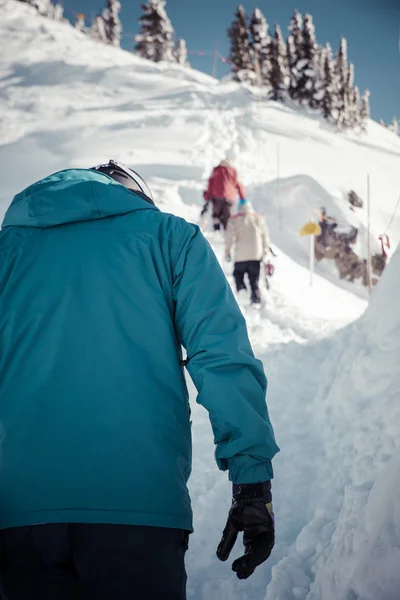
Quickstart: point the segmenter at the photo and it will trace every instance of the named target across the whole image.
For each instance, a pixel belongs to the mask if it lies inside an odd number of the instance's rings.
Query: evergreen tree
[[[370,117],[370,100],[369,102],[370,95],[370,91],[366,90],[363,95],[361,99],[360,120],[360,124],[362,131],[366,132],[368,128],[368,124]]]
[[[301,65],[300,61],[304,58],[303,47],[303,23],[302,18],[299,12],[296,10],[290,22],[289,29],[291,33],[288,40],[288,46],[287,50],[288,56],[288,60],[290,71],[289,95],[294,99],[298,99],[298,86],[299,74],[298,69]]]
[[[389,130],[396,134],[397,135],[399,135],[399,124],[400,126],[398,119],[395,117],[394,116],[391,123],[389,126]]]
[[[54,7],[53,18],[54,20],[62,22],[63,21],[65,21],[64,16],[64,7],[60,4],[56,4]]]
[[[187,54],[188,54],[187,50],[186,41],[182,39],[181,39],[176,42],[173,53],[176,61],[180,65],[189,67],[190,65],[188,61]]]
[[[290,97],[294,97],[297,85],[297,73],[296,69],[297,59],[296,46],[293,35],[289,35],[287,39],[287,53],[288,69],[289,79],[290,77],[289,86],[289,93]]]
[[[276,23],[275,28],[275,33],[272,40],[271,51],[271,76],[270,78],[272,90],[272,94],[271,98],[276,101],[283,101],[287,98],[290,79],[288,70],[287,49],[280,27]]]
[[[326,51],[327,53],[326,47],[322,47],[318,46],[316,51],[315,62],[315,77],[313,85],[313,97],[312,104],[313,108],[322,109],[324,96],[325,96],[325,69]]]
[[[358,86],[354,86],[352,91],[351,116],[351,127],[355,129],[359,128],[361,124],[360,119],[360,108],[361,102],[360,91]]]
[[[101,15],[100,15],[95,18],[89,31],[90,37],[96,41],[106,44],[107,42],[107,38],[104,20]]]
[[[348,91],[348,85],[349,69],[347,53],[347,41],[343,36],[340,41],[339,49],[336,58],[335,73],[337,88],[337,106],[338,114],[337,121],[339,127],[343,127],[345,122],[346,122],[347,116],[346,112],[348,108],[346,98]]]
[[[301,104],[310,106],[314,108],[318,105],[314,97],[318,89],[317,75],[318,67],[317,46],[314,26],[312,16],[306,13],[303,19],[302,41],[301,52],[301,58],[297,61],[296,69],[298,74],[297,77],[296,98]]]
[[[324,66],[323,89],[323,96],[321,100],[321,106],[324,118],[330,121],[336,121],[337,117],[337,101],[335,79],[335,65],[332,54],[332,50],[330,44],[326,44],[324,55]]]
[[[122,33],[122,28],[121,23],[119,17],[119,13],[121,9],[121,5],[119,0],[107,0],[107,5],[102,14],[102,18],[104,22],[104,25],[106,37],[106,43],[107,43],[113,46],[119,47]]]
[[[119,13],[121,6],[119,0],[107,0],[107,5],[102,14],[97,16],[94,21],[90,30],[91,37],[97,41],[114,46],[120,46],[120,42],[122,29],[119,17]]]
[[[80,33],[85,33],[87,32],[87,28],[85,22],[85,18],[84,14],[78,14],[77,16],[77,20],[75,24],[75,28],[76,30],[82,32]]]
[[[142,5],[143,15],[138,19],[141,26],[140,33],[135,37],[136,45],[135,50],[137,55],[155,62],[166,61],[174,61],[174,46],[173,39],[174,31],[170,20],[165,10],[166,0],[148,0],[148,4]]]
[[[260,10],[257,7],[253,12],[249,25],[249,39],[253,65],[256,76],[257,83],[266,86],[270,87],[271,59],[271,38],[268,33],[268,24],[264,16]]]
[[[231,46],[230,51],[229,60],[233,67],[233,71],[234,79],[241,82],[254,80],[254,72],[251,58],[247,17],[244,7],[240,5],[237,10],[231,26],[228,30],[228,35],[230,39]]]
[[[356,89],[354,86],[354,64],[350,63],[348,68],[347,79],[346,83],[345,96],[345,109],[343,112],[343,126],[352,129],[356,128],[359,122],[359,112],[360,108],[359,103],[359,90],[357,95],[356,93]]]

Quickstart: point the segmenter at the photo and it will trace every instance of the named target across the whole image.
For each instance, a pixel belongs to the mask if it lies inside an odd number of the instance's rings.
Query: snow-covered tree
[[[358,86],[352,87],[352,94],[350,114],[351,116],[351,126],[353,129],[357,129],[361,126],[360,113],[361,99],[360,95],[360,91]]]
[[[330,121],[336,121],[337,117],[337,94],[335,74],[335,65],[330,44],[326,44],[324,55],[324,66],[323,89],[323,96],[321,100],[321,106],[324,118]]]
[[[347,70],[343,73],[344,81],[339,80],[339,99],[338,101],[339,107],[337,123],[338,127],[342,130],[354,127],[355,125],[355,114],[353,104],[354,67],[355,65],[351,64],[347,66]]]
[[[289,96],[294,97],[297,85],[297,73],[296,69],[297,61],[297,50],[295,42],[293,35],[289,35],[287,39],[287,55],[289,78],[290,78],[289,87]]]
[[[114,46],[120,46],[120,42],[122,29],[119,17],[119,13],[121,6],[119,0],[107,0],[107,5],[103,12],[95,18],[89,32],[91,37],[97,41]]]
[[[121,3],[117,0],[107,0],[107,6],[103,11],[101,16],[104,22],[104,25],[107,43],[113,46],[119,47],[121,39],[122,32],[122,28],[121,23],[119,17],[119,13],[121,9]]]
[[[141,26],[139,34],[135,38],[136,45],[135,50],[136,54],[142,57],[156,62],[165,61],[175,62],[174,51],[174,44],[173,40],[174,32],[172,25],[165,8],[166,0],[148,0],[147,4],[142,5],[143,15],[138,19]]]
[[[265,17],[257,7],[253,12],[249,25],[249,29],[250,47],[257,83],[269,87],[270,85],[271,61],[271,38],[268,32],[268,24]]]
[[[347,40],[343,36],[340,40],[339,48],[337,53],[335,66],[337,74],[339,78],[341,83],[346,82],[348,78],[348,61]]]
[[[77,20],[75,24],[75,28],[76,30],[81,32],[82,33],[87,33],[87,28],[85,22],[85,15],[81,13],[80,12],[77,16]]]
[[[312,107],[318,109],[322,109],[323,100],[325,95],[325,71],[326,47],[317,46],[315,58],[315,77],[313,81],[313,90]]]
[[[107,43],[107,38],[104,20],[100,14],[94,20],[90,28],[89,33],[90,37],[96,41],[101,42],[105,44]]]
[[[360,124],[362,131],[366,132],[368,128],[368,124],[370,117],[370,100],[369,102],[370,95],[370,91],[366,89],[361,99],[360,120]]]
[[[179,39],[176,43],[173,51],[174,57],[177,63],[183,66],[190,66],[187,56],[188,54],[187,50],[186,41],[183,39]]]
[[[399,135],[400,129],[400,125],[399,120],[395,117],[393,117],[392,121],[388,128],[391,131],[397,135]]]
[[[360,96],[359,89],[354,87],[354,64],[349,64],[344,98],[344,109],[342,112],[341,123],[338,124],[345,128],[356,129],[360,123],[359,115],[360,113]]]
[[[241,4],[237,10],[231,26],[228,30],[228,35],[230,39],[230,51],[229,60],[233,68],[234,79],[241,82],[246,81],[250,81],[254,79],[254,72],[251,57],[249,38],[248,22],[246,13],[244,8]]]
[[[297,84],[295,98],[302,104],[310,106],[315,108],[317,105],[314,96],[318,89],[317,75],[318,67],[317,46],[314,26],[311,14],[305,14],[303,18],[302,43],[301,48],[301,55],[296,65],[297,75]]]
[[[348,93],[348,87],[349,69],[347,51],[347,40],[342,36],[340,43],[335,62],[335,73],[337,88],[338,127],[342,127],[347,120],[347,116],[346,112],[348,108],[346,100],[346,97]]]
[[[289,28],[290,34],[287,45],[288,59],[290,70],[290,77],[289,94],[293,99],[297,99],[298,95],[298,83],[299,77],[298,66],[302,66],[300,62],[304,57],[303,52],[303,22],[301,14],[296,10],[290,22]]]
[[[274,36],[271,45],[271,74],[270,79],[272,91],[271,99],[278,101],[284,101],[287,97],[290,80],[288,66],[286,44],[280,27],[276,23]]]
[[[52,18],[57,21],[61,21],[60,22],[64,21],[64,7],[60,4],[59,3],[54,6],[53,16]]]
[[[332,49],[330,44],[326,44],[321,58],[323,62],[322,97],[320,103],[322,113],[325,119],[332,122],[336,121],[337,113],[336,87],[335,84],[335,64],[332,55]]]

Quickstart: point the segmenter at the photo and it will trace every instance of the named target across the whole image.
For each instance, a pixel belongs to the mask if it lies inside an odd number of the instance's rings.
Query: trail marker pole
[[[315,266],[315,235],[310,235],[310,266],[309,264],[310,272],[310,285],[312,288],[313,282],[313,278]]]
[[[321,228],[319,224],[312,220],[304,225],[300,231],[300,236],[309,236],[310,240],[310,255],[309,259],[310,281],[311,288],[313,284],[313,278],[315,267],[315,237],[321,235]]]
[[[370,233],[370,203],[371,205],[370,198],[370,176],[368,173],[367,178],[367,280],[369,295],[371,295],[372,291],[372,266],[371,256]]]
[[[217,78],[217,70],[219,54],[219,43],[217,40],[213,55],[213,59],[212,76],[215,78]]]
[[[277,186],[278,208],[278,220],[279,228],[282,232],[282,213],[281,192],[281,176],[280,169],[281,171],[280,158],[280,145],[278,142],[277,147]]]

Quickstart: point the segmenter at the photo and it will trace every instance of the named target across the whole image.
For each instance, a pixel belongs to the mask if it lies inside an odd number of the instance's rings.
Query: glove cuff
[[[264,499],[268,503],[272,502],[271,485],[271,481],[265,481],[267,482],[252,484],[233,484],[233,498],[236,500],[249,499],[260,498]]]

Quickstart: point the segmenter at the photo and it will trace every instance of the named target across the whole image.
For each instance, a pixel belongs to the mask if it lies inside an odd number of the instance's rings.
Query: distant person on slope
[[[215,167],[209,180],[207,189],[204,193],[204,198],[207,203],[211,201],[213,208],[213,214],[212,212],[214,230],[218,230],[222,227],[226,230],[232,209],[239,195],[240,200],[245,198],[245,191],[244,187],[238,180],[237,172],[230,161],[224,160],[216,167]],[[205,209],[209,206],[206,203]]]
[[[220,470],[228,471],[233,484],[233,504],[217,555],[226,561],[240,531],[244,531],[245,555],[234,562],[233,569],[239,578],[247,578],[270,554],[275,541],[271,497],[272,459],[277,449],[266,405],[266,380],[261,362],[254,358],[243,318],[214,253],[197,227],[157,209],[145,181],[123,164],[113,161],[90,169],[65,170],[47,177],[17,195],[6,213],[0,235],[0,588],[6,600],[185,600],[186,594],[185,554],[192,525],[192,513],[187,483],[191,470],[191,437],[190,412],[181,349],[187,348],[187,367],[198,391],[198,402],[208,409],[217,445],[216,458]]]
[[[246,285],[244,279],[245,275],[248,275],[251,291],[251,303],[260,305],[261,297],[259,286],[260,272],[260,264],[264,257],[268,254],[270,243],[268,230],[264,217],[255,212],[248,201],[244,199],[239,202],[239,212],[230,219],[228,225],[225,240],[225,254],[227,260],[231,260],[231,253],[233,247],[234,257],[234,277],[237,291],[246,290]]]

